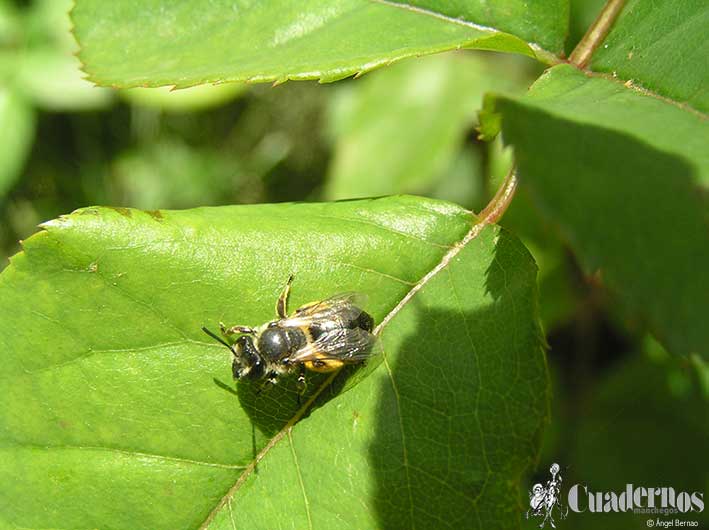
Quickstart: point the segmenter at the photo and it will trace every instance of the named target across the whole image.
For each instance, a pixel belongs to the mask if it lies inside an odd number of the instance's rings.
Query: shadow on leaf
[[[369,448],[369,463],[376,480],[372,500],[381,529],[422,528],[518,528],[523,508],[516,509],[519,481],[537,454],[547,413],[546,370],[537,318],[535,289],[529,278],[515,271],[513,260],[518,259],[519,245],[505,243],[509,238],[503,235],[496,246],[496,256],[484,275],[487,295],[482,304],[465,297],[481,289],[470,276],[440,281],[435,296],[419,293],[384,336],[384,362],[380,370],[373,440]],[[398,329],[410,330],[397,335]]]

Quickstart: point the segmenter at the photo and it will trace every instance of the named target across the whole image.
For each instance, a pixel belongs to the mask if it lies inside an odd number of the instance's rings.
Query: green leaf
[[[196,204],[219,204],[220,198],[245,186],[239,179],[245,170],[239,167],[239,158],[235,156],[229,157],[224,154],[230,150],[208,148],[196,149],[185,142],[174,138],[167,137],[157,142],[145,145],[140,148],[127,150],[116,157],[110,169],[114,176],[116,189],[126,203],[145,209],[152,209],[168,204],[178,208]]]
[[[14,90],[9,87],[0,86],[0,146],[3,146],[0,150],[0,200],[14,183],[21,173],[26,158],[32,145],[35,127],[35,115],[28,103]]]
[[[501,222],[502,226],[510,230],[521,239],[532,255],[539,268],[538,278],[539,294],[541,302],[540,311],[543,327],[547,333],[554,331],[557,327],[566,323],[577,313],[579,301],[574,274],[569,265],[568,251],[564,246],[557,232],[542,216],[534,204],[526,187],[521,187]]]
[[[426,195],[437,199],[454,201],[474,211],[479,211],[489,199],[485,185],[483,155],[482,150],[472,146],[464,145],[456,154],[445,171],[443,178],[433,182]]]
[[[709,132],[705,116],[665,99],[658,98],[619,82],[581,72],[570,66],[557,66],[546,72],[533,87],[527,97],[518,99],[502,98],[496,101],[496,109],[503,115],[502,125],[505,141],[514,145],[522,182],[528,186],[548,216],[559,226],[590,272],[600,268],[605,282],[621,295],[631,310],[644,316],[654,332],[670,350],[677,353],[709,355],[709,331],[704,318],[709,311],[709,214],[706,191],[709,180]]]
[[[29,47],[35,47],[49,46],[55,49],[73,53],[78,52],[78,44],[71,34],[72,26],[69,13],[73,5],[73,0],[33,0],[25,12],[24,28]]]
[[[404,62],[340,87],[330,112],[331,127],[336,138],[334,158],[331,164],[325,193],[328,198],[335,199],[374,196],[405,192],[428,192],[449,173],[467,131],[472,129],[484,92],[494,88],[502,90],[522,87],[521,80],[510,75],[512,64],[500,57],[494,57],[500,65],[471,54],[455,53]]]
[[[399,5],[407,9],[419,9],[445,16],[451,19],[468,21],[514,34],[525,40],[553,51],[561,51],[563,47],[568,22],[569,2],[562,0],[539,0],[533,3],[523,0],[506,0],[491,2],[484,0],[456,0],[452,1],[430,0],[392,0],[391,4]]]
[[[685,103],[702,112],[709,112],[709,68],[707,62],[709,55],[709,40],[705,37],[709,23],[709,4],[702,0],[676,0],[657,3],[645,0],[629,0],[615,24],[613,29],[593,57],[591,65],[593,70],[610,73],[624,80],[631,80],[642,87],[680,103]]]
[[[498,227],[477,225],[469,212],[449,203],[406,196],[326,204],[281,204],[154,212],[124,209],[88,208],[45,224],[45,230],[27,240],[0,277],[0,346],[4,352],[0,408],[0,520],[6,526],[32,528],[221,528],[233,514],[242,528],[273,528],[291,520],[294,527],[347,528],[407,526],[445,521],[483,528],[517,528],[521,514],[514,492],[520,476],[535,457],[547,411],[547,380],[536,307],[535,266],[523,245]],[[289,273],[295,273],[290,308],[343,291],[358,290],[370,295],[367,309],[380,325],[383,351],[362,370],[310,377],[306,406],[299,406],[293,379],[257,396],[257,387],[242,382],[231,391],[230,353],[199,331],[220,321],[256,325],[272,319],[275,300]]]
[[[566,0],[525,1],[509,0],[490,6],[488,2],[478,1],[452,5],[448,2],[432,1],[421,3],[422,7],[386,1],[352,0],[309,0],[295,3],[282,0],[265,3],[222,0],[208,3],[150,0],[139,4],[118,2],[108,4],[99,0],[78,0],[72,14],[75,25],[74,32],[81,46],[80,57],[91,80],[99,84],[124,87],[172,85],[184,87],[207,82],[226,81],[283,82],[290,79],[317,79],[328,82],[363,73],[403,58],[467,47],[512,52],[550,60],[550,53],[561,51],[567,27],[568,8]]]
[[[15,83],[26,97],[45,110],[54,111],[93,110],[108,106],[112,99],[112,91],[97,87],[84,79],[79,60],[75,57],[78,47],[71,34],[71,24],[68,13],[72,4],[72,0],[36,0],[25,14],[23,28],[26,48],[7,53],[8,72]]]
[[[8,0],[0,0],[0,47],[15,45],[19,38],[21,31],[20,16],[16,6]]]
[[[543,328],[548,335],[570,320],[577,312],[578,298],[576,277],[570,266],[569,252],[560,239],[558,232],[541,214],[525,187],[519,187],[513,200],[505,212],[500,224],[519,237],[532,255],[539,269],[537,280],[540,300],[540,312]],[[514,156],[512,147],[505,147],[500,137],[487,144],[487,166],[489,173],[489,188],[493,190],[500,189],[514,165]]]
[[[60,50],[53,47],[40,47],[24,53],[19,60],[19,65],[16,82],[22,89],[38,106],[51,111],[76,111],[100,109],[109,105],[113,97],[113,92],[108,89],[97,87],[83,79],[78,59],[69,52]]]

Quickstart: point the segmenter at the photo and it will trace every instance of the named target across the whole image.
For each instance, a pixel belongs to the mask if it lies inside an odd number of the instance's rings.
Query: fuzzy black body
[[[287,357],[301,348],[308,342],[308,337],[302,328],[282,327],[277,321],[272,323],[263,331],[257,336],[257,348],[259,352],[271,362],[276,362]]]

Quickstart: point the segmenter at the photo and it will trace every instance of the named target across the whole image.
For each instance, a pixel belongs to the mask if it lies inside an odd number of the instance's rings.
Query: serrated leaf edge
[[[206,77],[197,81],[180,83],[166,82],[136,82],[120,83],[104,81],[90,72],[88,67],[82,58],[83,47],[75,33],[74,12],[76,8],[76,0],[74,0],[69,13],[71,32],[80,48],[73,54],[78,58],[80,71],[85,74],[82,78],[97,86],[118,89],[171,87],[171,90],[183,89],[206,84],[216,85],[235,82],[250,83],[271,83],[275,86],[291,81],[315,80],[321,83],[330,83],[350,77],[358,78],[379,68],[392,65],[404,59],[463,49],[492,49],[483,45],[492,38],[505,37],[518,42],[520,46],[516,53],[528,56],[550,66],[560,63],[562,59],[554,53],[533,42],[527,42],[512,34],[464,20],[451,17],[432,11],[406,4],[400,4],[386,0],[370,0],[376,3],[411,11],[436,18],[452,24],[464,26],[488,34],[452,45],[433,48],[426,52],[401,52],[393,57],[383,58],[356,66],[306,72],[247,76],[241,75],[212,78]]]

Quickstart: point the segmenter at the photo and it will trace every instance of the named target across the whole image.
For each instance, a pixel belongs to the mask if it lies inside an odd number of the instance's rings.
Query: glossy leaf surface
[[[125,87],[172,85],[183,87],[201,83],[229,81],[281,82],[291,79],[317,79],[326,82],[365,72],[403,58],[468,47],[544,56],[561,50],[567,27],[568,7],[566,0],[549,0],[530,2],[507,0],[490,5],[482,1],[455,3],[432,1],[411,4],[387,1],[345,0],[309,0],[297,3],[282,1],[263,3],[223,0],[207,3],[154,0],[138,3],[118,2],[107,4],[98,0],[79,0],[72,13],[76,36],[81,46],[80,57],[90,78],[98,84]]]

